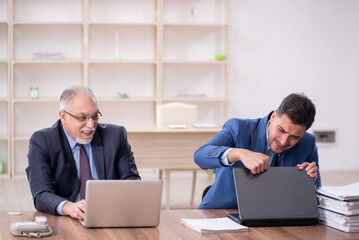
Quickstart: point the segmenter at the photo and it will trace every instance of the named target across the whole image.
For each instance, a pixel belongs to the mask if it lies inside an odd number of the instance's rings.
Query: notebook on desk
[[[305,170],[300,171],[298,167],[270,167],[263,173],[254,175],[247,168],[233,168],[233,173],[237,198],[238,208],[238,213],[228,215],[231,219],[243,225],[250,226],[279,226],[302,225],[313,225],[317,223],[319,217],[318,204],[316,196],[315,186],[312,179],[307,175]]]
[[[160,212],[163,182],[160,180],[89,180],[86,184],[86,195],[85,216],[84,221],[79,221],[86,227],[153,227],[158,225],[160,220]]]

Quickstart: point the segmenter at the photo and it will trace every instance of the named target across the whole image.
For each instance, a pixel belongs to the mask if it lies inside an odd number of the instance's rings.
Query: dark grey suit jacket
[[[52,214],[57,215],[56,208],[58,204],[64,200],[74,201],[80,189],[80,181],[76,169],[74,158],[60,120],[59,120],[50,128],[43,129],[34,133],[30,139],[28,158],[28,166],[26,170],[35,207],[37,210]],[[127,133],[124,127],[108,124],[103,124],[99,123],[91,143],[93,156],[99,179],[122,179],[139,180],[140,178],[130,146],[127,140]]]

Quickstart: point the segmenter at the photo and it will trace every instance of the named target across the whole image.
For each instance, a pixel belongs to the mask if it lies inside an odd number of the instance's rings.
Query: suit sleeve
[[[311,153],[308,158],[307,162],[312,163],[310,162],[315,162],[318,168],[318,172],[317,170],[318,175],[317,179],[315,183],[316,187],[321,187],[321,178],[319,168],[319,158],[318,151],[317,147],[315,143],[315,138],[313,135],[313,149]]]
[[[121,141],[120,152],[118,162],[118,170],[122,179],[133,180],[139,180],[141,179],[139,175],[131,147],[129,144],[127,137],[127,132],[125,128],[123,126],[121,133]]]
[[[226,122],[223,127],[222,131],[215,136],[211,139],[204,145],[197,150],[194,155],[194,160],[196,164],[200,167],[204,169],[211,169],[225,166],[221,163],[220,159],[222,155],[228,148],[235,147],[235,136],[239,134],[234,131],[232,126],[236,123],[231,119]]]
[[[26,171],[30,187],[34,202],[35,208],[40,211],[55,215],[58,215],[56,211],[56,206],[62,201],[66,199],[55,194],[55,187],[54,185],[55,181],[51,170],[50,163],[50,156],[48,152],[47,142],[44,136],[39,132],[34,133],[30,140],[28,156],[28,166],[26,169]]]

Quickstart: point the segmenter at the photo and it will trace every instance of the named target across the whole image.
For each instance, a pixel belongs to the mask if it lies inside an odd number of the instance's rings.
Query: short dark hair
[[[293,93],[284,98],[277,111],[277,115],[280,117],[284,114],[292,120],[294,124],[302,125],[306,126],[307,131],[313,124],[316,112],[316,108],[312,101],[306,96],[302,93]]]

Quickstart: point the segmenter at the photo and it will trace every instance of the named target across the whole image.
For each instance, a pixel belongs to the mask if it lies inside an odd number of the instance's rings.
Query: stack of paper
[[[235,232],[248,231],[248,227],[239,224],[228,218],[229,217],[224,217],[224,218],[202,219],[187,219],[181,218],[181,222],[187,226],[201,233],[211,233],[230,232]]]
[[[325,186],[317,189],[317,194],[319,202],[320,222],[328,226],[347,232],[359,232],[359,182],[348,185],[342,186]]]

